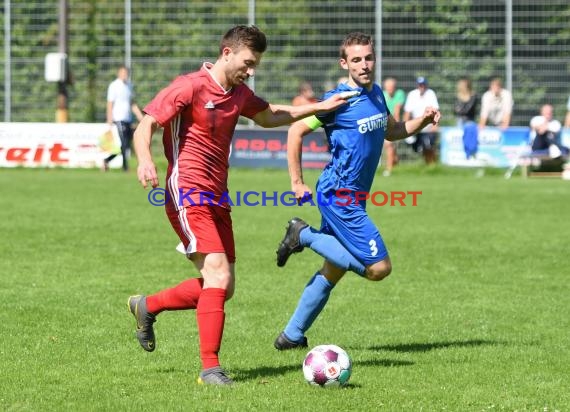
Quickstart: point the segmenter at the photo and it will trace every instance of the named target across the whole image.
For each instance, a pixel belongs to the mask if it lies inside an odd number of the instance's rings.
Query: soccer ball
[[[308,383],[316,386],[343,386],[347,384],[351,374],[351,370],[352,366],[350,358],[345,350],[335,345],[319,345],[310,350],[306,356],[303,363],[303,373],[305,378]]]

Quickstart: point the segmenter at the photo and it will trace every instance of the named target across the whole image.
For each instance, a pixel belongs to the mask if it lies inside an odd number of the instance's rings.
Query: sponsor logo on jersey
[[[211,100],[207,102],[204,107],[206,109],[214,109],[215,107],[214,103]]]
[[[388,118],[386,113],[380,113],[375,115],[361,119],[357,120],[358,128],[359,132],[362,134],[373,131],[378,129],[382,129],[386,130],[387,126]]]
[[[363,100],[360,98],[357,99],[351,102],[349,102],[349,106],[351,106],[351,107],[355,105],[359,102]]]

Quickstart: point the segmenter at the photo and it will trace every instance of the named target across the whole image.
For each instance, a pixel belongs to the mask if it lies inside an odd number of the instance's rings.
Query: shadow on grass
[[[492,341],[475,339],[473,340],[442,342],[420,343],[415,343],[372,346],[368,348],[369,350],[380,351],[391,351],[408,353],[411,352],[427,352],[433,350],[457,347],[472,347],[498,344],[500,342]]]
[[[232,373],[239,375],[239,380],[259,380],[263,381],[263,378],[267,378],[275,376],[282,375],[289,372],[301,371],[301,364],[291,364],[289,365],[284,365],[275,367],[273,366],[262,366],[250,369],[232,369]]]
[[[232,369],[231,373],[239,376],[239,380],[258,380],[262,383],[264,383],[264,378],[268,378],[281,375],[290,372],[297,372],[301,373],[302,368],[300,364],[291,364],[276,367],[268,366],[262,366],[250,369]],[[354,361],[352,365],[363,366],[390,367],[409,366],[414,364],[414,362],[398,360],[384,359],[372,359],[368,360]]]
[[[410,366],[415,364],[415,362],[409,361],[400,360],[386,359],[371,359],[367,360],[353,361],[353,365],[364,366],[390,367],[395,367]]]

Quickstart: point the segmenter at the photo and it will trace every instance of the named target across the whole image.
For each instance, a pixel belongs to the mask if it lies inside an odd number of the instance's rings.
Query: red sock
[[[209,288],[203,290],[198,301],[197,312],[197,320],[199,333],[200,349],[200,353],[203,369],[206,369],[220,365],[218,355],[220,349],[224,326],[225,317],[224,306],[226,295],[226,290],[218,288]]]
[[[193,278],[183,282],[172,288],[166,289],[148,297],[146,301],[148,311],[156,315],[164,310],[173,310],[196,309],[203,285],[203,278]]]

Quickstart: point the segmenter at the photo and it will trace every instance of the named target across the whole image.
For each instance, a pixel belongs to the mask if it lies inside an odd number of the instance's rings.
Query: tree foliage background
[[[427,76],[440,101],[446,125],[454,122],[452,109],[456,78],[468,74],[474,81],[476,90],[480,95],[486,90],[490,76],[498,75],[505,78],[505,2],[484,0],[382,0],[381,36],[377,33],[375,1],[330,0],[309,2],[301,0],[276,1],[258,0],[255,4],[255,23],[268,35],[269,47],[256,74],[254,86],[258,94],[273,102],[286,103],[295,95],[300,81],[310,80],[318,94],[332,86],[343,73],[337,63],[339,42],[347,32],[355,30],[371,33],[381,42],[376,47],[382,74],[396,76],[405,92],[413,89],[416,75]],[[220,37],[233,24],[248,24],[248,1],[166,1],[148,2],[132,0],[132,76],[139,104],[143,106],[178,74],[198,69],[203,61],[216,59]],[[554,103],[557,118],[562,119],[570,90],[570,3],[564,0],[526,1],[513,0],[513,90],[515,109],[513,124],[525,126],[543,102]],[[125,3],[106,0],[69,0],[69,59],[72,76],[69,91],[70,122],[105,121],[106,87],[115,77],[116,68],[125,61]],[[58,50],[58,31],[57,0],[34,2],[13,0],[11,4],[11,121],[53,121],[55,111],[57,86],[44,80],[44,54]],[[1,70],[0,80],[4,86],[5,70]],[[0,91],[2,103],[6,91],[3,85]],[[4,69],[7,61],[2,54],[1,64]]]

